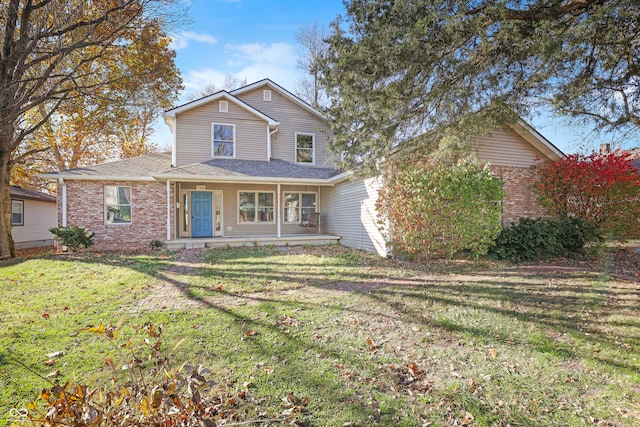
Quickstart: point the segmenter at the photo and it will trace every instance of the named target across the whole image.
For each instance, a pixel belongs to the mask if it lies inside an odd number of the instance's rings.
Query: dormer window
[[[228,111],[228,101],[224,100],[220,100],[222,101],[219,101],[219,112],[223,113],[227,113]]]
[[[296,141],[296,163],[303,163],[314,164],[314,134],[310,133],[295,133]]]
[[[271,101],[271,90],[263,90],[263,100],[266,101]]]
[[[235,157],[235,125],[231,124],[220,124],[214,123],[212,126],[213,139],[212,150],[212,157],[220,157],[231,158]]]

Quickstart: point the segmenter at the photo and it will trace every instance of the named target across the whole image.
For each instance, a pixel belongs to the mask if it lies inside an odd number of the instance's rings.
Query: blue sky
[[[187,0],[190,6],[188,13],[191,24],[173,34],[173,47],[176,51],[176,63],[182,74],[185,88],[179,103],[185,102],[187,93],[196,91],[209,82],[221,87],[226,73],[230,73],[240,79],[246,79],[250,83],[268,77],[293,93],[301,73],[296,67],[299,49],[295,39],[295,32],[301,26],[307,26],[317,22],[319,26],[328,27],[338,14],[345,14],[341,0]],[[595,142],[589,135],[589,128],[572,126],[545,113],[529,119],[529,123],[554,144],[566,153],[595,149],[600,142],[616,142],[615,137],[608,135]],[[163,149],[171,146],[171,134],[161,118],[157,124],[154,140]],[[640,145],[638,139],[622,144],[627,148]]]

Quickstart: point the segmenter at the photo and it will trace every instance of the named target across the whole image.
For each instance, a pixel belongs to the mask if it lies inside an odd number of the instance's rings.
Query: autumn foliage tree
[[[468,250],[477,255],[485,254],[502,229],[501,222],[502,209],[499,202],[505,195],[501,181],[493,176],[488,166],[479,167],[475,161],[461,160],[452,164],[427,158],[406,162],[395,162],[388,166],[377,204],[381,219],[380,223],[395,251],[413,256],[429,257],[435,255],[451,256],[460,251]]]
[[[30,174],[32,166],[61,168],[77,166],[84,161],[99,161],[117,155],[137,154],[143,149],[148,137],[150,118],[162,107],[171,103],[182,85],[165,32],[181,15],[172,0],[97,0],[89,2],[82,0],[8,0],[0,4],[0,259],[15,255],[11,233],[9,184],[15,168],[23,177]]]
[[[561,218],[576,218],[590,222],[600,227],[601,231],[610,236],[640,237],[640,171],[631,164],[631,157],[629,153],[620,150],[609,153],[594,153],[590,155],[572,154],[555,162],[542,165],[539,170],[539,180],[535,186],[540,201],[551,215]]]

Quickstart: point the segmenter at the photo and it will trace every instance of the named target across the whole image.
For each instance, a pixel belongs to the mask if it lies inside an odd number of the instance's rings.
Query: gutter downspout
[[[62,202],[61,211],[61,220],[62,222],[61,226],[63,227],[67,227],[67,186],[65,182],[63,177],[60,177],[58,182],[62,189],[62,193],[61,198]]]
[[[171,187],[170,180],[167,180],[167,241],[171,240],[171,211],[173,203],[172,204],[171,197]]]
[[[269,132],[269,125],[267,128],[268,133],[267,144],[267,155],[268,161],[271,161],[272,153],[272,147],[271,136],[279,130],[279,128],[277,125],[273,131]]]

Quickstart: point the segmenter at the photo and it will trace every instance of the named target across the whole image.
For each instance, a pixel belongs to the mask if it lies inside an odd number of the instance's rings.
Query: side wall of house
[[[355,180],[341,183],[332,188],[325,188],[321,189],[323,232],[341,236],[340,243],[345,246],[375,252],[383,256],[387,255],[386,240],[378,228],[378,220],[375,205],[378,198],[378,193],[382,183],[379,178],[360,178]]]
[[[267,85],[237,96],[241,100],[278,121],[280,125],[277,132],[272,135],[272,158],[291,162],[295,162],[295,156],[296,132],[309,133],[314,134],[315,148],[315,161],[314,166],[325,167],[332,167],[329,154],[326,148],[326,138],[325,133],[329,128],[323,120],[292,101],[275,90],[271,90],[271,101],[264,101],[263,96],[263,90],[270,90]]]
[[[503,180],[506,196],[502,203],[503,209],[503,224],[508,225],[513,222],[517,222],[520,217],[540,217],[546,215],[532,190],[532,186],[536,179],[536,166],[542,163],[547,157],[523,138],[511,129],[497,129],[489,135],[477,138],[471,144],[481,162],[489,163],[492,171]]]
[[[167,236],[167,193],[166,184],[158,182],[96,181],[67,181],[67,225],[83,227],[95,233],[93,250],[120,250],[147,249],[152,240],[165,241]],[[104,185],[131,186],[131,224],[105,224],[105,214]],[[58,187],[58,223],[62,225],[62,191]],[[172,218],[171,232],[172,236],[175,222]],[[171,198],[174,199],[172,184],[171,193]]]
[[[12,235],[17,249],[23,249],[27,248],[52,245],[53,244],[52,235],[48,230],[53,227],[56,227],[56,203],[24,199],[12,199],[15,200],[23,200],[24,204],[23,219],[24,224],[19,226],[12,226]]]

